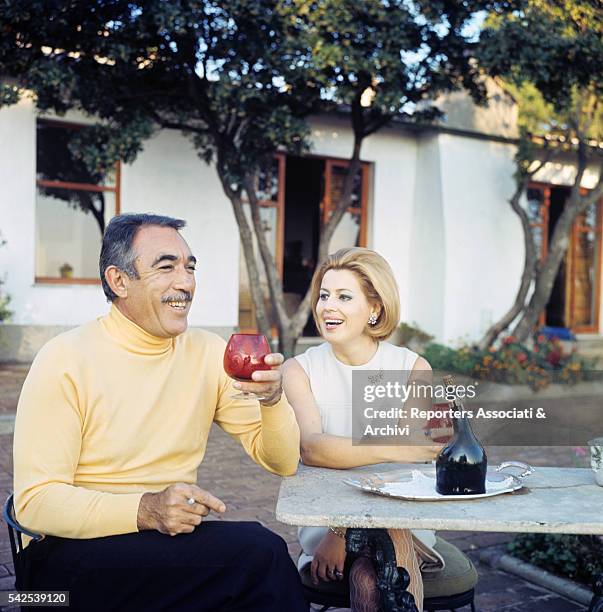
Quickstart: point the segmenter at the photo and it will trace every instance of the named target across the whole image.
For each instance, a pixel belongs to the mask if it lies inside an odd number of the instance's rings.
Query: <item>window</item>
[[[36,168],[37,176],[36,215],[36,282],[69,283],[98,283],[98,262],[104,229],[109,220],[119,212],[119,164],[109,173],[103,174],[90,172],[81,160],[74,156],[72,139],[83,126],[48,120],[37,120],[37,153]]]

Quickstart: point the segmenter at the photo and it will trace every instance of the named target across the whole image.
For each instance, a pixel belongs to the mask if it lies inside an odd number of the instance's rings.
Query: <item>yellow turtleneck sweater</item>
[[[299,458],[299,430],[292,409],[284,398],[272,407],[259,407],[258,402],[229,399],[235,391],[222,366],[225,342],[214,334],[193,328],[173,339],[157,338],[142,330],[112,305],[109,315],[54,338],[39,351],[22,389],[17,411],[14,439],[14,473],[15,507],[19,522],[35,532],[70,538],[93,538],[137,531],[137,512],[143,492],[157,492],[176,482],[197,483],[197,469],[203,458],[212,421],[241,442],[247,453],[261,466],[280,475],[294,474]]]

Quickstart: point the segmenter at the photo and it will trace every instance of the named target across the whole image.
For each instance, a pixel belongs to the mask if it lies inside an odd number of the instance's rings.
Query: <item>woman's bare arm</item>
[[[290,359],[283,365],[283,387],[288,400],[295,412],[301,435],[301,459],[307,465],[344,469],[384,462],[396,462],[407,463],[433,460],[438,451],[438,447],[428,446],[381,446],[353,445],[351,438],[325,434],[322,430],[320,414],[306,373],[296,359]]]

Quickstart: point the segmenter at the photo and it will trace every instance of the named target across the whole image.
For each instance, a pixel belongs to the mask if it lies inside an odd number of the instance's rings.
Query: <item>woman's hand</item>
[[[333,581],[342,579],[345,559],[346,555],[345,546],[345,539],[338,536],[330,530],[321,540],[315,552],[311,567],[311,575],[314,583],[318,584],[319,579],[323,581]]]
[[[392,462],[407,463],[420,462],[428,463],[434,460],[442,449],[444,445],[418,445],[408,446],[398,445],[394,446],[384,447],[387,453],[387,460]]]

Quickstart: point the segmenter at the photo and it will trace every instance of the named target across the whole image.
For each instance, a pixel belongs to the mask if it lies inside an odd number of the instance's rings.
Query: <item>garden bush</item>
[[[425,349],[423,353],[424,358],[428,361],[434,370],[440,370],[451,371],[472,376],[481,355],[477,350],[470,347],[463,347],[459,349],[453,349],[444,345],[434,343],[430,343]]]
[[[603,540],[600,536],[588,535],[542,534],[520,534],[515,537],[513,541],[508,544],[508,550],[512,555],[548,571],[577,581],[591,587],[594,579],[597,575],[603,573]]]
[[[423,355],[434,369],[459,373],[479,379],[508,384],[526,384],[535,390],[542,389],[552,382],[570,384],[575,384],[583,380],[587,380],[591,371],[595,368],[596,361],[579,356],[575,351],[565,353],[561,344],[556,339],[549,339],[542,335],[537,335],[533,340],[530,346],[516,342],[512,336],[506,338],[498,345],[486,351],[470,346],[453,349],[440,344],[432,343],[425,348]]]

